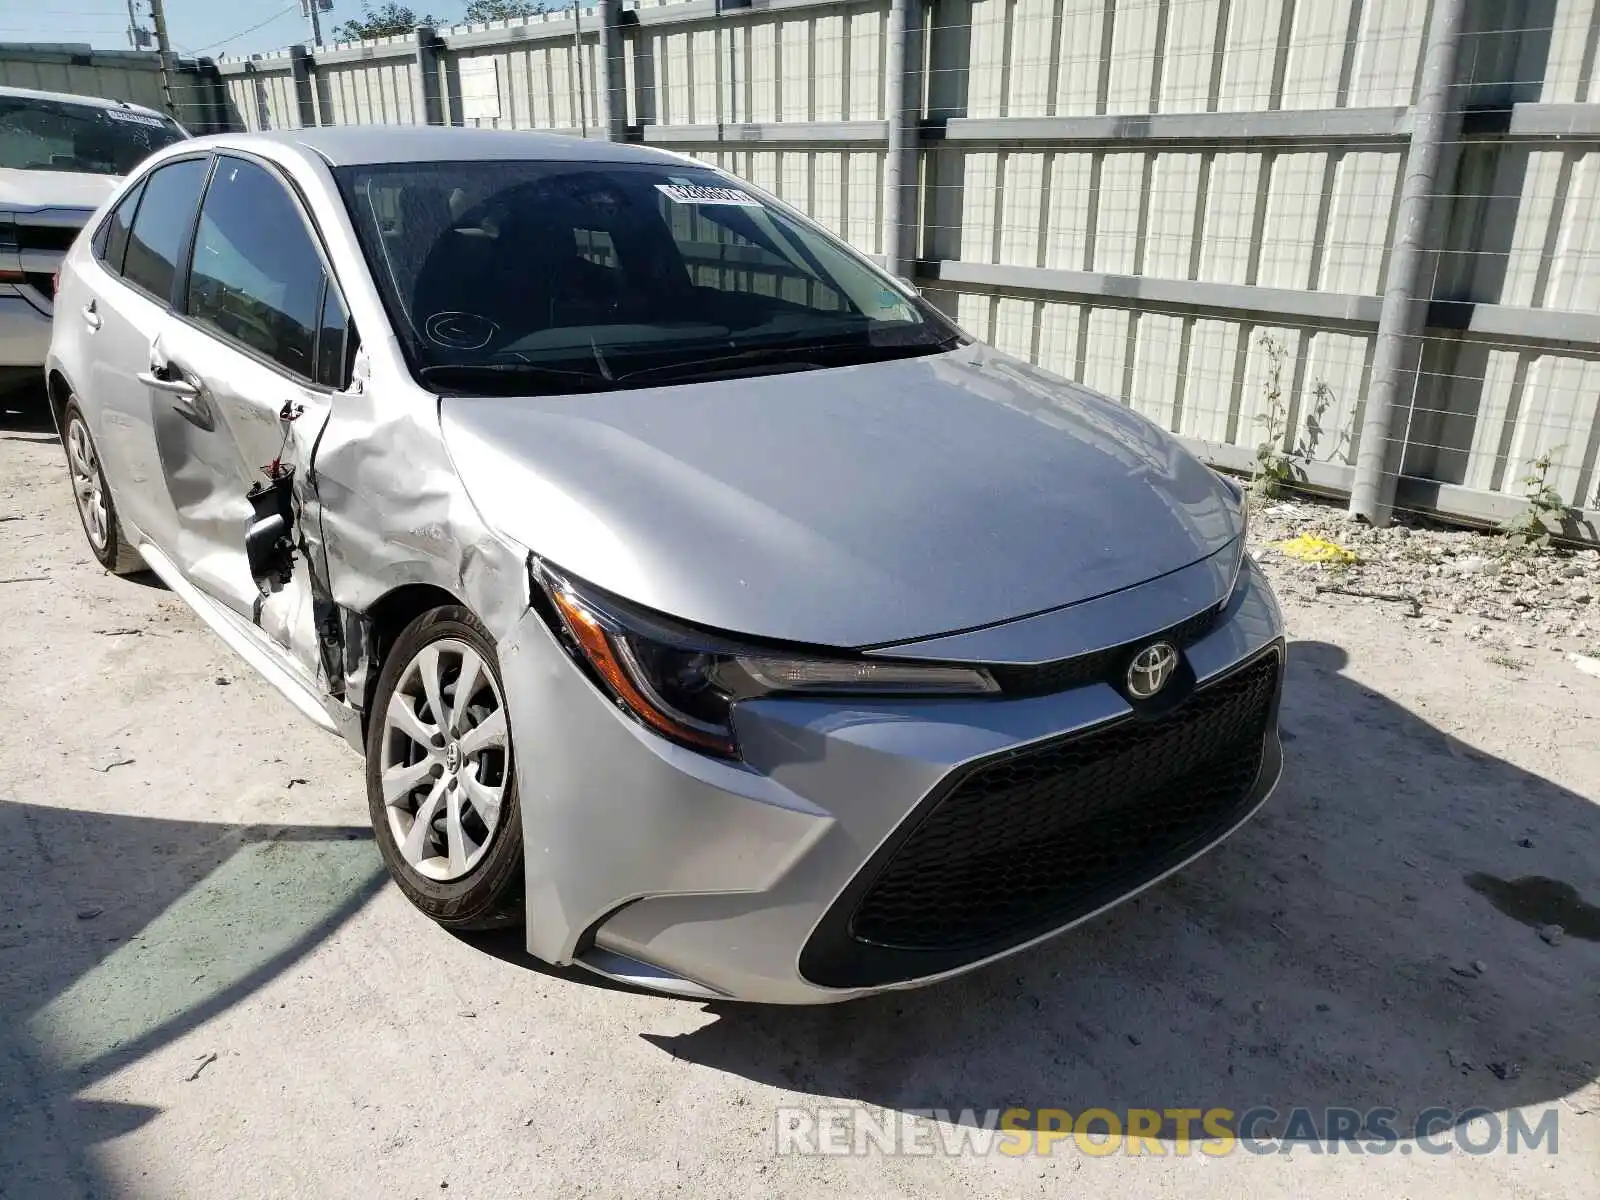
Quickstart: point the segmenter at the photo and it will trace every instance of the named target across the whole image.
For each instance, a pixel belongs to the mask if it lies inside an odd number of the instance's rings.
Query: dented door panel
[[[332,408],[328,392],[296,381],[191,324],[174,318],[163,331],[157,351],[170,375],[188,380],[198,391],[193,400],[163,396],[155,408],[155,438],[178,533],[167,553],[192,582],[256,625],[310,672],[319,669],[320,655],[311,602],[312,575],[303,554],[296,555],[289,581],[257,585],[246,558],[245,538],[255,513],[248,497],[252,488],[271,482],[273,469],[293,471],[297,491],[306,488],[316,439]]]

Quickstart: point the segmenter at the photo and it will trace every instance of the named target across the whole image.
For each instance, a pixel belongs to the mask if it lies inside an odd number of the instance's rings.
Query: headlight
[[[676,625],[596,593],[540,564],[534,566],[534,586],[548,601],[557,631],[569,652],[626,711],[657,732],[691,748],[731,757],[736,753],[730,713],[737,700],[772,694],[847,694],[939,696],[993,693],[1000,689],[988,672],[977,668],[807,655],[751,646]]]

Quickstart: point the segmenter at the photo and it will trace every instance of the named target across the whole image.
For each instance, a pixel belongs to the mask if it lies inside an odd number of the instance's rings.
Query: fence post
[[[908,45],[912,35],[909,14],[912,0],[891,0],[886,51],[887,148],[884,177],[884,265],[891,274],[904,278],[910,274],[910,258],[907,248],[912,239],[907,225],[915,216],[915,205],[912,201],[916,182],[916,121],[911,111],[915,99],[910,85],[914,73],[908,69]]]
[[[300,128],[314,128],[317,124],[315,100],[310,71],[310,57],[305,44],[295,44],[289,50],[292,85],[296,101]]]
[[[192,132],[197,128],[203,133],[214,133],[228,129],[225,101],[218,96],[221,83],[214,58],[202,57],[195,60],[194,77],[196,88],[197,115],[185,124]]]
[[[622,8],[620,0],[600,0],[599,5],[602,72],[597,84],[597,92],[604,106],[602,123],[607,139],[616,142],[625,141],[627,136],[626,64],[624,60],[622,29]]]
[[[1437,0],[1428,30],[1422,74],[1412,118],[1412,128],[1385,290],[1348,512],[1378,526],[1386,526],[1391,517],[1421,350],[1417,342],[1424,329],[1432,289],[1425,273],[1432,204],[1436,203],[1436,178],[1443,147],[1459,131],[1461,105],[1453,95],[1457,53],[1466,0]]]
[[[210,60],[212,64],[210,68],[211,89],[210,93],[216,124],[212,132],[234,131],[240,128],[242,121],[237,121],[232,95],[228,87],[227,80],[214,60]]]
[[[440,95],[436,30],[432,26],[422,25],[414,29],[416,78],[414,102],[419,122],[426,125],[443,125],[444,120]]]
[[[250,124],[251,117],[246,117],[245,124],[246,131],[272,130],[273,126],[270,107],[265,83],[259,71],[256,59],[253,57],[246,65],[246,77],[250,80],[252,97],[254,102],[254,126]]]

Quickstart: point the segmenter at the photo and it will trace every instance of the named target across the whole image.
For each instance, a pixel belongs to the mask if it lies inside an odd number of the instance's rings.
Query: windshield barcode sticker
[[[745,192],[736,188],[688,184],[656,184],[656,188],[675,203],[697,205],[734,205],[754,207],[761,207],[760,201]]]
[[[118,109],[104,109],[105,114],[113,120],[159,129],[165,128],[163,121],[158,118]]]

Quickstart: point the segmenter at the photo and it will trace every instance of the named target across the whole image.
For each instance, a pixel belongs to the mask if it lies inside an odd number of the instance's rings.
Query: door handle
[[[173,370],[170,366],[153,365],[149,371],[137,373],[137,379],[146,386],[172,397],[172,408],[180,417],[203,431],[210,432],[215,429],[215,419],[201,388]]]
[[[97,332],[103,324],[103,319],[98,315],[96,301],[92,301],[82,309],[82,315],[88,328],[92,332]]]
[[[138,381],[149,387],[181,399],[191,401],[198,397],[199,389],[193,384],[183,378],[165,378],[152,372],[137,373]]]

